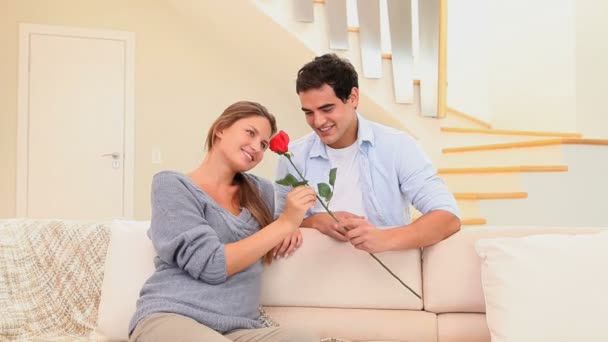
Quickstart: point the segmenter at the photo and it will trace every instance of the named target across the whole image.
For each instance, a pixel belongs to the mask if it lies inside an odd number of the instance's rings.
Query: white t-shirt
[[[326,151],[330,162],[331,168],[337,168],[337,172],[335,184],[333,191],[334,193],[329,205],[330,210],[335,211],[347,211],[359,215],[367,217],[364,207],[361,188],[360,173],[360,152],[358,143],[356,142],[346,148],[338,149],[333,149],[326,145]],[[314,210],[316,212],[325,212],[324,208],[317,203]]]

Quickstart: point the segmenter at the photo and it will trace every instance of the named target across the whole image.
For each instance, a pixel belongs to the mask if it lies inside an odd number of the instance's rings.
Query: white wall
[[[522,187],[529,194],[527,199],[496,200],[480,201],[480,211],[482,216],[488,218],[488,224],[568,226],[587,226],[608,227],[608,217],[606,213],[606,202],[605,197],[608,192],[608,182],[604,179],[608,171],[608,150],[606,146],[596,145],[562,145],[561,149],[563,162],[569,166],[568,172],[542,173],[522,173]]]
[[[590,137],[608,138],[608,108],[606,99],[608,94],[608,20],[608,0],[576,0],[576,63],[577,71],[576,76],[577,124],[579,131]]]
[[[199,12],[195,22],[190,22],[168,1],[124,0],[55,0],[51,2],[34,0],[7,0],[0,11],[0,40],[2,44],[0,56],[0,173],[0,217],[15,217],[15,207],[18,27],[20,22],[130,31],[136,33],[135,90],[136,151],[135,170],[135,217],[143,220],[149,216],[149,186],[152,175],[162,169],[189,171],[198,165],[204,155],[203,144],[208,127],[227,105],[241,99],[258,101],[266,105],[277,117],[279,125],[297,138],[309,130],[300,111],[293,79],[298,68],[312,57],[311,53],[245,0],[225,2],[193,1],[206,4],[205,11]],[[254,172],[272,178],[276,157],[269,152],[263,163]],[[152,149],[159,149],[162,153],[162,164],[152,164]],[[270,35],[277,47],[268,48],[267,39]],[[216,23],[209,19],[216,15],[223,16]],[[232,38],[240,36],[240,42]]]
[[[149,216],[149,186],[152,175],[160,170],[169,169],[188,171],[197,166],[204,154],[203,143],[209,126],[225,107],[235,101],[244,99],[262,102],[276,116],[279,127],[290,133],[294,139],[310,131],[304,119],[295,90],[295,78],[298,69],[314,57],[314,53],[254,6],[249,0],[216,1],[182,0],[149,1],[145,0],[55,0],[51,1],[25,0],[5,0],[0,15],[0,39],[3,43],[0,56],[0,156],[2,163],[0,169],[0,217],[13,217],[15,213],[18,23],[30,23],[131,31],[136,34],[135,69],[135,154],[135,217],[142,220]],[[268,178],[273,178],[277,156],[268,152],[264,160],[253,172]],[[162,164],[152,164],[152,150],[161,150]],[[370,113],[380,112],[366,98],[361,108],[374,108]],[[389,124],[395,118],[382,121],[382,113],[374,118]]]
[[[490,71],[489,87],[492,122],[495,126],[507,128],[572,131],[576,129],[575,84],[575,57],[574,0],[511,0],[509,1],[492,1],[490,12],[492,28],[488,46],[489,50],[488,56]]]
[[[487,41],[489,22],[488,16],[490,5],[489,0],[461,0],[448,3],[448,83],[447,100],[448,106],[463,111],[483,120],[490,121],[489,94],[489,67]],[[478,13],[478,15],[471,15],[471,13]]]
[[[448,104],[487,121],[500,128],[573,131],[577,129],[576,112],[575,5],[575,0],[506,0],[460,0],[449,2]]]

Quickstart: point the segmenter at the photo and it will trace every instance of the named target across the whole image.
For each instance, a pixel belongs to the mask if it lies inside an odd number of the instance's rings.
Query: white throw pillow
[[[100,300],[97,332],[112,341],[128,341],[128,326],[136,308],[136,302],[139,297],[139,293],[144,283],[154,272],[153,260],[156,254],[152,244],[146,233],[150,225],[150,221],[113,220],[111,226],[111,236],[106,259],[101,301]]]
[[[486,307],[486,316],[493,342],[578,341],[592,342],[597,341],[608,341],[608,233],[603,232],[598,234],[574,235],[538,235],[515,238],[500,238],[482,239],[476,242],[476,250],[481,259],[481,275]]]

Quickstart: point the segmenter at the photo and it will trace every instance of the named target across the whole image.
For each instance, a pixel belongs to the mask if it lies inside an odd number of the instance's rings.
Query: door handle
[[[116,152],[114,152],[112,153],[103,154],[100,156],[105,157],[109,156],[112,157],[114,159],[119,159],[120,157],[120,153]]]

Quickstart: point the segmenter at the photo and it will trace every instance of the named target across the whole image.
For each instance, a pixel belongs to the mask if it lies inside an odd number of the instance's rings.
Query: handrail
[[[534,140],[495,144],[475,145],[443,148],[441,153],[447,153],[466,152],[473,151],[492,150],[514,148],[519,148],[543,146],[551,145],[570,144],[600,145],[608,145],[608,139],[571,138],[556,138],[552,139]]]
[[[568,171],[568,165],[518,165],[516,166],[497,166],[475,167],[464,167],[442,168],[437,169],[437,173],[442,175],[449,174],[496,173],[532,172],[561,172]]]
[[[529,136],[558,137],[581,138],[583,134],[575,132],[560,132],[538,131],[514,130],[497,129],[477,128],[449,127],[444,126],[439,129],[443,132],[460,133],[477,133],[495,135],[506,135]]]
[[[439,53],[438,64],[439,62],[438,71],[438,91],[437,118],[445,118],[447,111],[447,37],[448,33],[447,28],[447,0],[440,0],[439,27]]]

